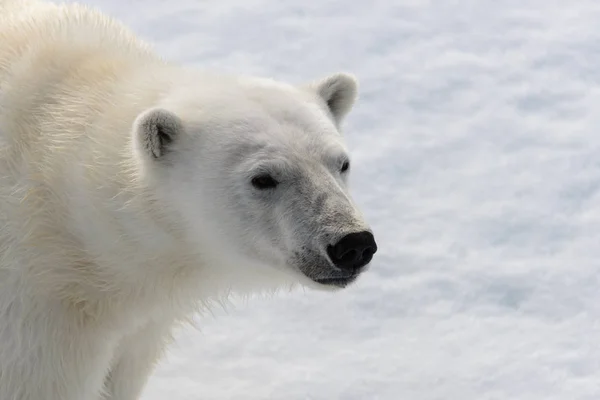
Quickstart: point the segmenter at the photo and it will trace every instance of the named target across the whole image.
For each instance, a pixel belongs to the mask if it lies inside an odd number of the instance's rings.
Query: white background
[[[300,399],[479,400],[488,399],[567,400],[600,399],[600,59],[600,3],[596,0],[557,1],[549,0],[317,0],[170,0],[95,0],[91,2],[125,21],[169,59],[204,67],[302,82],[344,69],[358,75],[362,97],[344,127],[353,156],[352,192],[374,227],[380,248],[370,272],[353,287],[335,295],[304,291],[251,300],[197,319],[199,329],[186,329],[148,384],[143,400],[232,399]]]

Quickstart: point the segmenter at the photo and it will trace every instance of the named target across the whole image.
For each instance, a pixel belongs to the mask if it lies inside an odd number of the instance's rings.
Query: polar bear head
[[[249,280],[258,275],[319,288],[342,288],[353,282],[368,265],[377,249],[373,234],[348,192],[348,177],[352,170],[352,164],[339,127],[355,102],[357,87],[355,79],[348,74],[336,74],[314,82],[296,86],[259,78],[215,76],[207,80],[206,76],[176,79],[158,105],[143,112],[136,119],[133,129],[134,149],[145,177],[183,231],[200,258],[198,263],[218,274],[227,274],[228,279]]]

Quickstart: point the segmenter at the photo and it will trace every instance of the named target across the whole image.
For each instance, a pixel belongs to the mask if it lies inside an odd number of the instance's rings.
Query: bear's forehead
[[[282,94],[275,91],[274,96],[270,97],[265,95],[257,96],[250,93],[241,92],[234,101],[227,97],[213,100],[210,104],[200,106],[205,109],[210,110],[210,114],[221,123],[232,125],[246,125],[261,128],[267,125],[278,124],[284,126],[303,128],[305,130],[335,130],[334,126],[323,107],[311,99],[289,94]]]
[[[342,157],[345,152],[344,146],[340,139],[339,135],[333,135],[327,132],[316,129],[307,129],[291,124],[274,123],[270,124],[258,124],[249,129],[247,125],[242,122],[234,134],[231,130],[222,143],[223,148],[227,149],[228,161],[234,164],[248,160],[259,161],[272,161],[279,160],[294,164],[300,162],[310,161],[320,163]]]
[[[227,140],[225,144],[233,158],[243,158],[251,156],[256,158],[273,159],[282,157],[287,159],[298,158],[313,158],[318,159],[334,157],[344,151],[343,144],[338,140],[330,135],[315,132],[308,134],[298,131],[286,131],[286,129],[276,129],[273,131],[268,129],[262,132],[256,133],[251,135],[246,132],[239,132],[237,136],[234,140]]]
[[[334,123],[323,106],[309,96],[303,96],[301,92],[287,91],[271,89],[273,96],[268,96],[264,91],[259,91],[259,95],[250,90],[240,90],[235,97],[232,93],[224,93],[210,101],[203,102],[188,109],[188,115],[200,128],[219,135],[223,139],[231,138],[236,141],[246,138],[256,141],[265,140],[274,143],[288,144],[310,142],[309,145],[326,139],[330,136],[338,137],[339,133]]]
[[[233,84],[222,86],[219,91],[208,87],[206,91],[184,98],[181,109],[185,111],[183,118],[190,121],[195,126],[200,137],[210,136],[210,141],[216,141],[216,147],[226,147],[229,155],[236,159],[254,154],[266,157],[277,156],[301,156],[321,159],[328,154],[343,152],[341,136],[323,104],[319,104],[315,95],[297,88],[275,84],[255,85],[251,82],[244,84]]]

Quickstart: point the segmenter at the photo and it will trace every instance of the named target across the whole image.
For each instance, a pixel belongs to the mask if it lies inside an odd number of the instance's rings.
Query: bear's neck
[[[174,226],[170,225],[161,212],[164,208],[143,183],[131,147],[131,131],[135,116],[156,103],[159,94],[146,92],[143,85],[144,75],[130,75],[98,81],[95,85],[104,85],[70,100],[62,96],[63,105],[47,112],[54,113],[55,127],[39,140],[54,141],[43,147],[53,149],[51,156],[39,154],[41,185],[52,189],[46,192],[45,219],[37,228],[39,235],[52,235],[52,245],[56,250],[53,262],[64,267],[52,269],[64,288],[79,286],[80,304],[100,304],[109,299],[112,304],[119,304],[118,298],[131,302],[144,303],[148,307],[156,306],[158,300],[175,302],[192,301],[193,283],[202,280],[197,276],[201,271],[191,258],[189,248]],[[61,133],[69,133],[70,144],[62,146],[56,145]],[[77,120],[67,115],[74,108],[80,108]],[[110,93],[99,100],[94,93]],[[58,251],[65,248],[73,249],[72,254]],[[45,231],[48,226],[56,227],[51,234]],[[63,103],[70,101],[73,107],[65,107]],[[173,298],[174,293],[181,295],[181,299]]]

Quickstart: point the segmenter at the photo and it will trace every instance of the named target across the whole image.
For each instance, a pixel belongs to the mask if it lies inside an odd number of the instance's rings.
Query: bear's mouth
[[[297,254],[297,259],[293,260],[290,264],[295,266],[303,275],[322,288],[342,289],[353,283],[367,268],[363,267],[357,269],[344,271],[334,267],[329,260],[318,254],[314,254],[310,258],[305,256],[301,257]]]

